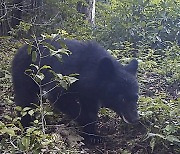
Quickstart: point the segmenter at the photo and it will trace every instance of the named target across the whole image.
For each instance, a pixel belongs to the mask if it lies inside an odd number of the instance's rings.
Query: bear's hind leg
[[[30,77],[26,76],[21,80],[19,78],[19,80],[15,78],[13,82],[14,84],[15,101],[16,105],[22,107],[22,109],[26,107],[29,107],[34,108],[34,105],[32,104],[37,104],[38,100],[39,87],[35,83]],[[30,126],[30,122],[34,121],[33,120],[33,116],[32,118],[29,114],[27,114],[21,118],[21,125],[22,123],[23,127],[27,127]],[[21,116],[20,112],[18,112],[18,115]]]

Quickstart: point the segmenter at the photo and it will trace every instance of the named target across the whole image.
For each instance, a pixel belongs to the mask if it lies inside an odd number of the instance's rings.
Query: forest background
[[[0,103],[0,153],[94,153],[147,154],[169,154],[180,153],[179,123],[180,87],[180,0],[71,0],[0,0]],[[64,115],[54,113],[46,101],[43,109],[47,112],[45,117],[48,123],[45,127],[46,131],[43,133],[41,125],[37,119],[34,126],[24,131],[19,122],[15,111],[21,110],[14,105],[14,98],[11,77],[11,61],[18,48],[33,38],[41,36],[52,37],[57,34],[63,38],[83,40],[95,40],[108,50],[119,61],[124,64],[128,63],[132,58],[136,58],[139,62],[138,79],[140,87],[139,109],[140,119],[140,124],[134,126],[125,124],[116,114],[109,110],[102,108],[99,112],[99,118],[97,128],[102,134],[107,136],[105,143],[97,145],[84,145],[83,140],[69,123],[58,125],[56,124],[63,119]],[[41,110],[27,110],[22,111],[29,114],[39,113],[41,116]]]

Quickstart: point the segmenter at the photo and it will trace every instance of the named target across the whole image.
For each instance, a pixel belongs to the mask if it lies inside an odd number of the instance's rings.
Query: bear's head
[[[108,57],[104,57],[106,58],[102,58],[99,62],[98,71],[98,75],[100,83],[99,94],[100,92],[100,100],[104,106],[109,108],[113,110],[119,115],[120,115],[125,122],[130,123],[136,123],[139,119],[137,108],[138,95],[139,87],[138,89],[138,84],[136,78],[136,74],[138,66],[138,61],[134,59],[128,65],[124,66],[120,64],[115,60]]]

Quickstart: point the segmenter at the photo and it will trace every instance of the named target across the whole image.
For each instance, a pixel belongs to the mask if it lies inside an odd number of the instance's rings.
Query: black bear
[[[64,39],[60,41],[63,42],[71,53],[70,55],[62,55],[62,63],[57,57],[50,54],[50,49],[41,43],[32,45],[32,50],[36,50],[37,54],[37,58],[35,62],[32,62],[32,55],[28,52],[30,46],[26,45],[19,49],[19,50],[15,56],[12,65],[12,75],[15,97],[15,101],[16,105],[23,107],[29,106],[33,103],[38,102],[38,94],[40,90],[38,85],[25,73],[32,63],[42,65],[49,65],[54,72],[66,75],[72,74],[74,73],[79,74],[77,81],[71,85],[67,90],[57,85],[56,81],[53,81],[53,77],[52,72],[47,70],[42,73],[46,76],[42,81],[42,88],[47,92],[47,97],[54,107],[76,119],[79,124],[84,127],[83,131],[90,136],[95,134],[95,123],[98,111],[101,106],[103,106],[111,109],[121,116],[124,121],[128,123],[134,123],[138,121],[137,103],[138,99],[138,84],[136,78],[136,74],[138,66],[137,60],[132,60],[129,64],[124,66],[122,65],[102,47],[93,41],[81,41]],[[46,40],[45,42],[53,46],[56,50],[61,49],[62,44],[55,40]],[[29,126],[30,120],[26,115],[22,121],[24,127]]]

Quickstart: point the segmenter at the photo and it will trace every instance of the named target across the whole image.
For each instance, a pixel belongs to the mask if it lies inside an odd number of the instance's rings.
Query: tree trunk
[[[90,25],[95,26],[95,0],[87,0],[89,1],[88,13],[87,20],[92,24]]]
[[[12,15],[12,19],[11,24],[12,28],[14,28],[18,25],[19,25],[21,20],[22,20],[23,5],[23,0],[13,0],[13,6]]]
[[[8,11],[9,3],[9,2],[5,0],[0,0],[0,36],[7,35],[8,35],[8,32],[10,29],[9,19],[8,21],[10,14]]]
[[[78,2],[77,7],[77,11],[81,13],[85,14],[86,18],[89,22],[89,24],[90,22],[92,26],[95,26],[95,0],[85,0],[87,4],[87,5],[81,2]]]

